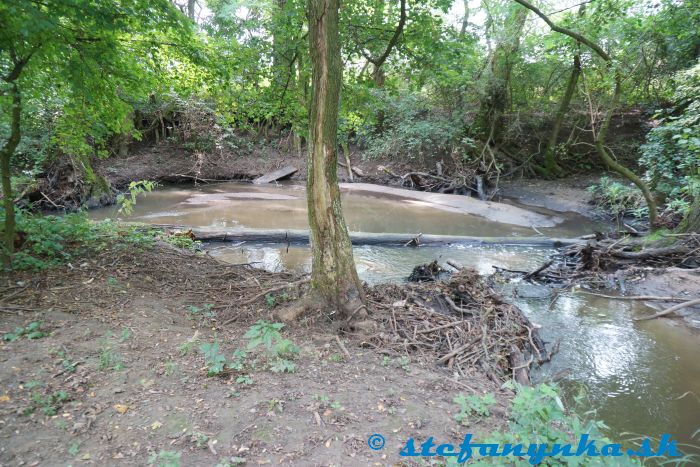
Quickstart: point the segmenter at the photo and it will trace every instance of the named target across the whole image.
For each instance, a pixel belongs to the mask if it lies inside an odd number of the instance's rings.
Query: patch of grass
[[[129,329],[127,328],[123,328],[119,339],[119,342],[122,343],[126,341],[131,337],[131,333]]]
[[[345,361],[345,359],[343,355],[339,353],[333,353],[335,354],[331,354],[328,358],[329,361],[336,363],[341,363]]]
[[[117,371],[124,369],[125,367],[120,355],[116,352],[114,350],[107,342],[103,342],[103,344],[100,351],[98,365],[98,370],[104,371],[110,369]]]
[[[164,371],[167,377],[168,376],[172,376],[175,372],[177,367],[175,363],[174,362],[169,360],[164,363]]]

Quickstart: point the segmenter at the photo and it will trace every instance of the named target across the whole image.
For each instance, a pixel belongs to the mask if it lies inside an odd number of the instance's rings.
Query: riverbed
[[[552,361],[536,371],[533,377],[542,380],[569,370],[561,383],[570,396],[583,394],[583,409],[592,411],[609,425],[612,436],[624,439],[632,436],[625,433],[653,436],[669,432],[681,442],[691,442],[691,434],[700,427],[700,341],[697,334],[672,320],[633,321],[633,317],[652,311],[639,303],[611,300],[568,292],[561,294],[554,302],[549,290],[524,284],[503,285],[502,293],[523,309],[532,321],[542,326],[541,335],[552,345],[559,341],[559,352]],[[575,237],[604,227],[578,214],[529,209],[516,204],[488,203],[452,195],[422,196],[417,192],[368,186],[343,186],[343,207],[349,230],[354,232],[428,234],[485,237]],[[201,186],[179,186],[160,189],[139,199],[134,212],[124,220],[156,224],[169,224],[217,229],[307,229],[305,191],[302,185],[291,183],[261,186],[238,183],[221,183]],[[375,245],[355,245],[354,250],[359,276],[370,283],[404,281],[414,266],[434,260],[454,259],[488,276],[496,267],[521,270],[534,270],[555,250],[536,246],[448,244],[415,248]],[[290,270],[305,272],[310,270],[310,253],[307,245],[300,243],[213,242],[205,245],[212,256],[234,264],[247,264],[273,271]],[[90,211],[94,220],[119,217],[115,207]]]

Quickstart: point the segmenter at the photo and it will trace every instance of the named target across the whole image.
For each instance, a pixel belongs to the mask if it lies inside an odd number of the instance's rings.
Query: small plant
[[[344,362],[344,357],[342,354],[338,353],[333,353],[335,354],[331,354],[328,358],[329,361],[336,363],[340,363]]]
[[[30,340],[38,339],[47,336],[48,334],[40,330],[42,322],[32,322],[25,327],[17,327],[13,332],[7,333],[3,336],[3,340],[12,342],[22,337],[25,337]]]
[[[196,306],[191,305],[187,307],[188,315],[189,319],[194,319],[197,317],[202,317],[210,319],[216,318],[216,313],[213,309],[213,304],[204,304],[201,308]]]
[[[32,394],[31,399],[34,406],[27,410],[25,414],[33,412],[35,408],[40,408],[45,415],[50,416],[56,415],[61,406],[66,402],[70,400],[68,393],[64,391],[56,391],[54,393],[44,396],[36,392]]]
[[[461,424],[467,426],[469,425],[469,418],[475,415],[478,417],[485,417],[490,415],[490,407],[497,402],[493,394],[487,393],[480,397],[475,395],[464,396],[464,394],[460,394],[455,397],[453,401],[459,406],[460,412],[455,416],[455,420]]]
[[[254,382],[251,376],[247,375],[241,375],[236,378],[236,382],[237,384],[246,385],[252,385],[255,383]]]
[[[166,361],[164,364],[164,371],[167,376],[172,376],[175,372],[177,367],[175,363],[171,361]]]
[[[154,465],[157,467],[180,467],[181,453],[174,451],[167,451],[161,450],[160,452],[151,454],[148,459],[148,465]]]
[[[391,365],[398,368],[402,368],[405,372],[410,373],[411,369],[410,368],[410,358],[406,356],[401,357],[393,359],[387,356],[385,356],[382,361],[382,365],[386,367]]]
[[[207,447],[209,440],[209,436],[201,432],[195,432],[191,433],[191,441],[195,444],[197,448],[203,448]]]
[[[210,344],[206,343],[200,345],[200,351],[204,354],[207,371],[207,376],[216,376],[220,374],[224,371],[226,364],[226,359],[224,355],[219,352],[219,347],[218,340]]]
[[[243,371],[245,364],[245,359],[247,355],[245,351],[240,349],[236,349],[233,353],[232,357],[232,361],[228,363],[228,368],[229,368],[235,371]]]
[[[337,401],[331,401],[328,395],[323,395],[315,394],[312,398],[318,402],[318,407],[322,409],[329,408],[336,410],[342,410],[343,408],[342,404]]]
[[[246,464],[247,463],[247,459],[242,457],[234,456],[224,460],[223,460],[216,464],[215,467],[232,467]]]
[[[278,305],[279,303],[284,302],[289,300],[289,296],[286,292],[282,292],[282,293],[276,296],[269,293],[265,295],[265,301],[267,306],[271,309]]]
[[[296,370],[296,365],[291,361],[283,358],[279,358],[275,360],[270,366],[270,370],[275,373],[294,373]]]
[[[289,360],[299,353],[300,349],[289,340],[281,337],[280,330],[284,327],[284,323],[270,323],[263,320],[260,320],[245,333],[244,338],[249,340],[247,347],[248,350],[252,350],[261,345],[265,348],[270,365],[270,369],[274,372],[294,372],[296,368],[295,364]]]
[[[67,357],[66,352],[62,350],[56,353],[57,357],[61,358],[61,364],[65,372],[71,373],[75,372],[77,367],[77,363],[72,361]]]
[[[599,184],[589,187],[588,191],[593,194],[596,204],[618,217],[629,214],[639,218],[648,214],[644,199],[640,192],[636,188],[613,181],[606,177],[602,177]]]
[[[271,399],[267,401],[267,406],[268,412],[273,412],[282,413],[284,409],[284,401],[277,399]]]
[[[197,332],[196,334],[178,346],[178,351],[181,356],[186,356],[193,351],[194,347],[198,340],[197,337]]]
[[[119,341],[120,342],[122,343],[126,341],[131,337],[131,333],[129,329],[127,328],[123,328],[120,336]]]
[[[190,237],[185,235],[172,235],[165,237],[165,241],[178,248],[187,250],[192,251],[196,251],[201,250],[201,241],[194,240]]]
[[[81,444],[79,441],[75,441],[68,447],[67,451],[70,456],[74,457],[79,453]]]
[[[110,345],[105,342],[102,346],[100,351],[99,358],[98,369],[102,371],[109,369],[117,371],[124,369],[125,367],[118,353],[115,352]]]

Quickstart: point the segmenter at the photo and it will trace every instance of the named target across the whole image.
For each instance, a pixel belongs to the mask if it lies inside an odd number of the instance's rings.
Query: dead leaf
[[[119,413],[122,414],[126,413],[129,409],[129,407],[125,405],[121,404],[116,404],[112,407]]]
[[[0,396],[0,402],[4,403],[7,402],[8,402],[12,399],[7,395],[4,395]]]

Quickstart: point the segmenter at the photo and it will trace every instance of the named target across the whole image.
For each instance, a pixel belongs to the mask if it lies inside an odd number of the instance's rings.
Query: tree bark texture
[[[312,253],[312,286],[317,298],[339,318],[349,320],[364,307],[365,299],[355,266],[351,244],[342,211],[340,193],[337,177],[337,137],[339,101],[342,78],[342,67],[338,26],[339,18],[339,0],[308,0],[310,54],[312,65],[312,91],[310,119],[307,185],[307,197]]]

